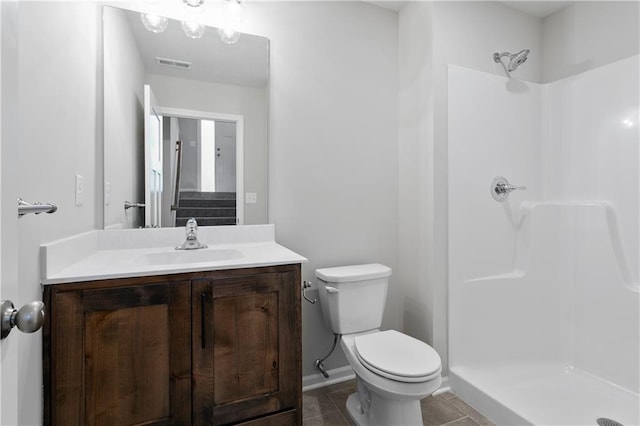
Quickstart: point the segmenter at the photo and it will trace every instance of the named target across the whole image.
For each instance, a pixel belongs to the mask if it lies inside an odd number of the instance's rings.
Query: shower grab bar
[[[34,203],[30,203],[18,197],[18,217],[20,218],[25,215],[32,213],[36,214],[47,213],[51,214],[57,211],[57,206],[51,203],[49,204],[42,204],[38,202]]]
[[[491,194],[494,199],[499,202],[505,201],[510,193],[515,190],[525,190],[528,188],[525,186],[516,186],[512,185],[508,182],[506,178],[499,176],[492,181],[491,187]]]

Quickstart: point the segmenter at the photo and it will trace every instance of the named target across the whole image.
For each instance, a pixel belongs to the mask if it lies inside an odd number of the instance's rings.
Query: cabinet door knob
[[[0,304],[1,338],[5,338],[16,325],[20,331],[27,333],[32,333],[38,330],[42,327],[45,318],[44,303],[40,301],[34,301],[26,304],[17,311],[10,300],[3,301]]]

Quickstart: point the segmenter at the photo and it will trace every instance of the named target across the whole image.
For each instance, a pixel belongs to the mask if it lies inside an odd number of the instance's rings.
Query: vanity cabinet
[[[184,281],[132,280],[116,280],[72,285],[45,286],[45,303],[48,308],[44,331],[44,346],[45,424],[60,425],[188,424],[190,420],[191,361],[190,356],[190,283]]]
[[[265,412],[288,412],[298,406],[301,386],[299,340],[292,339],[287,336],[299,336],[299,278],[294,270],[284,271],[274,271],[257,274],[225,275],[192,281],[193,333],[193,396],[194,406],[199,408],[193,412],[195,424],[225,424],[258,417]]]
[[[44,299],[48,308],[43,337],[45,412],[45,424],[62,425],[189,425],[245,424],[250,425],[301,425],[301,395],[300,264],[288,265],[50,285],[45,286]]]

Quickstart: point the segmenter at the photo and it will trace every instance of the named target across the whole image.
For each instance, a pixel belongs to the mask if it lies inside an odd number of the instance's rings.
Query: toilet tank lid
[[[391,275],[392,269],[382,264],[373,263],[375,264],[352,265],[348,266],[325,268],[316,270],[316,277],[317,277],[327,282],[350,282],[387,277]]]

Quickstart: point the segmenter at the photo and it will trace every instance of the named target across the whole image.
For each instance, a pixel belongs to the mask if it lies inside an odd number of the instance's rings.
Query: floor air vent
[[[624,426],[624,425],[614,420],[613,420],[606,418],[598,418],[597,420],[597,424],[600,426]]]

